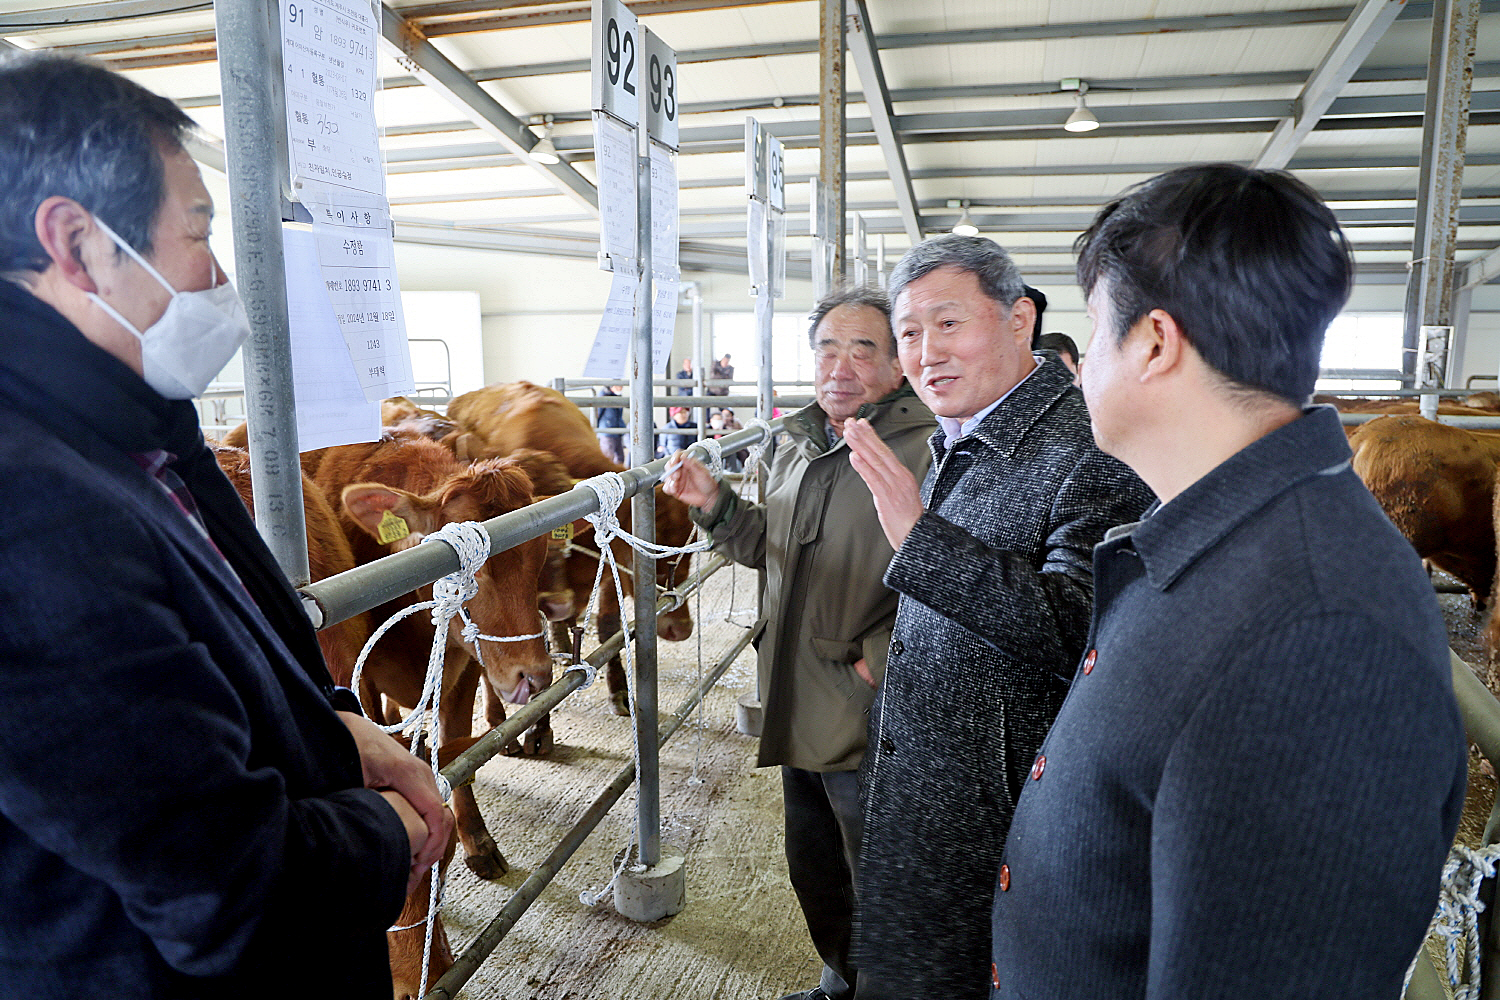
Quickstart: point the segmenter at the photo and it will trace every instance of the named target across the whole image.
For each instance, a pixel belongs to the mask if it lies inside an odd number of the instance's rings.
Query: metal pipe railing
[[[1487,416],[1452,415],[1439,413],[1436,418],[1437,422],[1460,428],[1483,429],[1500,429],[1500,416],[1493,415]],[[1344,426],[1359,425],[1383,416],[1412,416],[1412,413],[1400,414],[1358,413],[1340,412],[1340,421]]]
[[[568,670],[561,677],[454,759],[441,772],[453,787],[459,787],[472,779],[477,770],[500,752],[507,744],[517,739],[541,717],[549,712],[585,683],[586,677],[582,671]],[[675,592],[661,597],[657,603],[657,614],[675,607],[675,602],[692,594],[711,576],[730,563],[724,556],[714,555]],[[622,650],[628,631],[623,628],[582,659],[597,670]]]
[[[460,569],[457,555],[448,545],[422,543],[299,589],[315,628],[323,628],[386,603]],[[591,489],[580,487],[481,523],[490,537],[491,554],[503,551],[598,510],[598,497]],[[620,473],[627,498],[655,485],[665,475],[666,458]],[[730,452],[757,444],[766,436],[758,426],[737,430],[719,439],[724,450]],[[708,452],[696,443],[688,451],[704,459]],[[780,426],[773,421],[773,432]]]
[[[598,825],[635,779],[635,766],[633,762],[624,767],[610,783],[604,787],[580,819],[516,891],[492,920],[457,958],[447,972],[434,983],[424,1000],[452,1000],[514,925]],[[661,747],[673,736],[700,702],[759,632],[757,627],[747,630],[658,731],[657,746]]]
[[[757,405],[758,396],[708,396],[669,395],[652,397],[652,408],[681,406],[690,408],[715,406],[720,407],[753,407]],[[585,397],[567,397],[581,408],[619,407],[629,410],[629,401],[621,402],[622,397],[597,396]],[[815,395],[799,395],[775,396],[772,403],[776,408],[785,409],[799,408],[813,402]]]

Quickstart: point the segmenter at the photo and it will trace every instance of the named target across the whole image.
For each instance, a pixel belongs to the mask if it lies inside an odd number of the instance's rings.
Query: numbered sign
[[[674,150],[678,150],[678,97],[676,52],[654,33],[643,27],[640,33],[645,42],[646,65],[643,84],[645,88],[643,116],[647,124],[648,136]]]
[[[619,0],[594,0],[592,24],[593,30],[592,67],[593,109],[606,112],[629,125],[638,125],[642,100],[640,89],[644,59],[637,17]],[[675,120],[675,55],[673,62]]]
[[[385,187],[372,99],[376,83],[376,49],[380,35],[380,17],[366,0],[283,0],[281,29],[290,167],[294,179],[372,194],[384,194]]]
[[[782,143],[775,135],[763,131],[765,149],[764,160],[768,191],[768,200],[771,207],[780,213],[785,211],[784,190],[784,148]]]

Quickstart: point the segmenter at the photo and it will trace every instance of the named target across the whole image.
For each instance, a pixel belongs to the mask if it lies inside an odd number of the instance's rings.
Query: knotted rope
[[[440,541],[449,545],[459,557],[460,569],[437,580],[433,586],[433,600],[411,605],[390,618],[377,629],[365,645],[355,663],[351,686],[357,693],[364,665],[375,644],[398,622],[419,611],[431,609],[434,634],[421,696],[408,717],[393,726],[380,726],[385,732],[407,735],[412,753],[418,755],[422,735],[429,732],[440,694],[449,625],[455,616],[463,621],[462,635],[472,646],[483,670],[485,665],[481,641],[517,642],[546,637],[546,625],[539,633],[517,636],[496,636],[483,633],[472,620],[465,606],[478,592],[477,574],[490,554],[490,536],[478,522],[450,522],[437,531],[422,538],[421,543]],[[420,995],[426,996],[433,934],[443,885],[436,863],[430,872],[429,905],[424,943]],[[429,762],[440,797],[445,804],[451,800],[452,787],[440,772],[437,741],[434,733],[427,738]],[[388,929],[393,932],[416,927],[412,924]]]
[[[1442,937],[1448,983],[1454,992],[1454,1000],[1478,1000],[1480,993],[1481,950],[1477,916],[1486,906],[1478,899],[1482,880],[1494,876],[1500,857],[1500,843],[1476,850],[1455,844],[1443,869],[1438,906],[1429,931]],[[1460,937],[1466,953],[1466,974],[1460,971],[1459,955]],[[1403,990],[1409,985],[1417,961],[1421,955],[1420,950],[1407,972]]]

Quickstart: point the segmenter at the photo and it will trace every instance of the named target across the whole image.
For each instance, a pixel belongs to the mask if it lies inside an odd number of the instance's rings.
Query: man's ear
[[[1174,317],[1163,309],[1153,309],[1138,322],[1133,334],[1140,335],[1142,342],[1137,347],[1145,353],[1143,378],[1166,376],[1175,372],[1181,367],[1192,348]]]
[[[1034,328],[1036,319],[1036,305],[1028,296],[1022,296],[1017,299],[1013,305],[1010,320],[1013,332],[1024,331],[1029,339]]]
[[[97,230],[91,214],[74,200],[61,196],[49,196],[38,206],[34,218],[36,236],[60,278],[84,292],[96,292],[97,288],[86,267],[86,239]]]

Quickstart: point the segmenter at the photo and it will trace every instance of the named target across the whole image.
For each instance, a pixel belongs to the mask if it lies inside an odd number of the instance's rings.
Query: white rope
[[[1478,899],[1482,880],[1494,876],[1500,857],[1500,843],[1475,850],[1455,844],[1443,869],[1438,906],[1428,933],[1442,937],[1447,976],[1455,1000],[1478,1000],[1480,993],[1481,950],[1477,918],[1486,905]],[[1416,962],[1421,956],[1420,949],[1406,973],[1403,991],[1409,986]],[[1461,973],[1459,957],[1460,938],[1466,955],[1466,971]]]
[[[423,537],[422,542],[440,541],[449,545],[459,557],[460,569],[437,580],[433,587],[433,600],[415,604],[395,614],[375,631],[358,656],[350,686],[357,691],[364,664],[375,645],[394,624],[419,611],[431,609],[434,636],[420,698],[409,716],[395,725],[380,727],[388,733],[400,732],[409,737],[411,752],[418,755],[424,733],[429,752],[429,762],[442,802],[451,801],[452,786],[440,772],[434,717],[439,698],[449,625],[455,616],[463,620],[462,637],[472,645],[482,670],[485,666],[481,641],[517,642],[546,637],[546,624],[539,633],[517,636],[495,636],[483,633],[470,617],[465,606],[478,592],[477,574],[490,554],[490,536],[477,521],[448,523],[437,532]],[[429,871],[429,910],[426,923],[419,996],[426,996],[433,934],[442,890],[442,879],[437,863]],[[414,924],[390,929],[396,931],[418,926]]]

